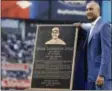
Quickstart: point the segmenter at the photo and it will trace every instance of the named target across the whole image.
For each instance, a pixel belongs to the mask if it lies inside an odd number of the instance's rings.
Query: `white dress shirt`
[[[91,27],[90,31],[89,36],[90,37],[93,30],[96,24],[101,17],[99,16],[95,21],[91,22]]]
[[[101,17],[99,16],[96,20],[90,23],[82,23],[81,25],[82,29],[87,30],[85,31],[90,31],[90,34],[88,35],[91,35],[93,29],[97,22]]]
[[[81,26],[81,28],[85,30],[85,31],[89,31],[91,28],[91,23],[82,23]]]

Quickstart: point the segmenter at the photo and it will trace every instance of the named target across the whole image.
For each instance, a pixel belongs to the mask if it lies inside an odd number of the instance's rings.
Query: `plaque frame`
[[[58,90],[62,91],[67,90],[72,90],[73,86],[74,75],[75,61],[76,57],[75,59],[76,55],[76,49],[77,51],[76,47],[77,49],[78,34],[79,30],[78,32],[78,28],[75,28],[76,27],[72,24],[38,24],[37,27],[36,32],[36,36],[34,45],[33,58],[32,68],[31,75],[31,82],[32,84],[33,72],[35,60],[35,55],[37,54],[35,54],[37,43],[36,45],[38,36],[38,31],[39,27],[46,26],[66,26],[71,27],[69,26],[74,27],[76,30],[74,40],[75,41],[74,44],[73,56],[72,60],[73,64],[72,62],[71,76],[69,89],[65,88],[66,89],[60,88],[32,88],[31,85],[29,89],[30,89],[34,90],[32,89],[37,90]]]

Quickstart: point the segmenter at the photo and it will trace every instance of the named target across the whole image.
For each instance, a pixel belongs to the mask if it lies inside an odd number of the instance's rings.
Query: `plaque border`
[[[63,90],[61,91],[66,90],[72,90],[73,86],[74,74],[75,63],[76,51],[77,47],[78,35],[78,28],[76,28],[76,30],[74,40],[74,47],[73,54],[72,63],[73,61],[72,65],[71,76],[69,89],[65,88],[32,88],[30,84],[30,88],[28,89],[36,89],[40,90],[38,89],[47,90]],[[39,27],[44,26],[66,26],[70,27],[68,26],[74,27],[75,30],[75,26],[72,24],[37,24],[36,35],[34,46],[33,55],[33,60],[31,70],[31,82],[32,84],[32,80],[33,76],[32,78],[33,74],[34,64],[35,59],[34,61],[35,57],[35,53],[37,44],[37,40],[38,32]]]

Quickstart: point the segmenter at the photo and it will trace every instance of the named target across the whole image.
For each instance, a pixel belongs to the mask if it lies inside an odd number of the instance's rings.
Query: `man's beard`
[[[98,17],[95,17],[91,19],[88,19],[90,23],[95,21],[97,18]]]
[[[90,23],[96,20],[97,19],[88,19]]]

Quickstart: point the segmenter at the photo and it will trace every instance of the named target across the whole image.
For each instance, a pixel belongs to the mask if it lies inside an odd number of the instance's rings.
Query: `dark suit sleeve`
[[[105,23],[103,26],[101,32],[100,30],[101,44],[101,63],[99,71],[99,75],[101,76],[108,77],[109,72],[111,68],[110,66],[111,62],[111,28],[109,24]]]

